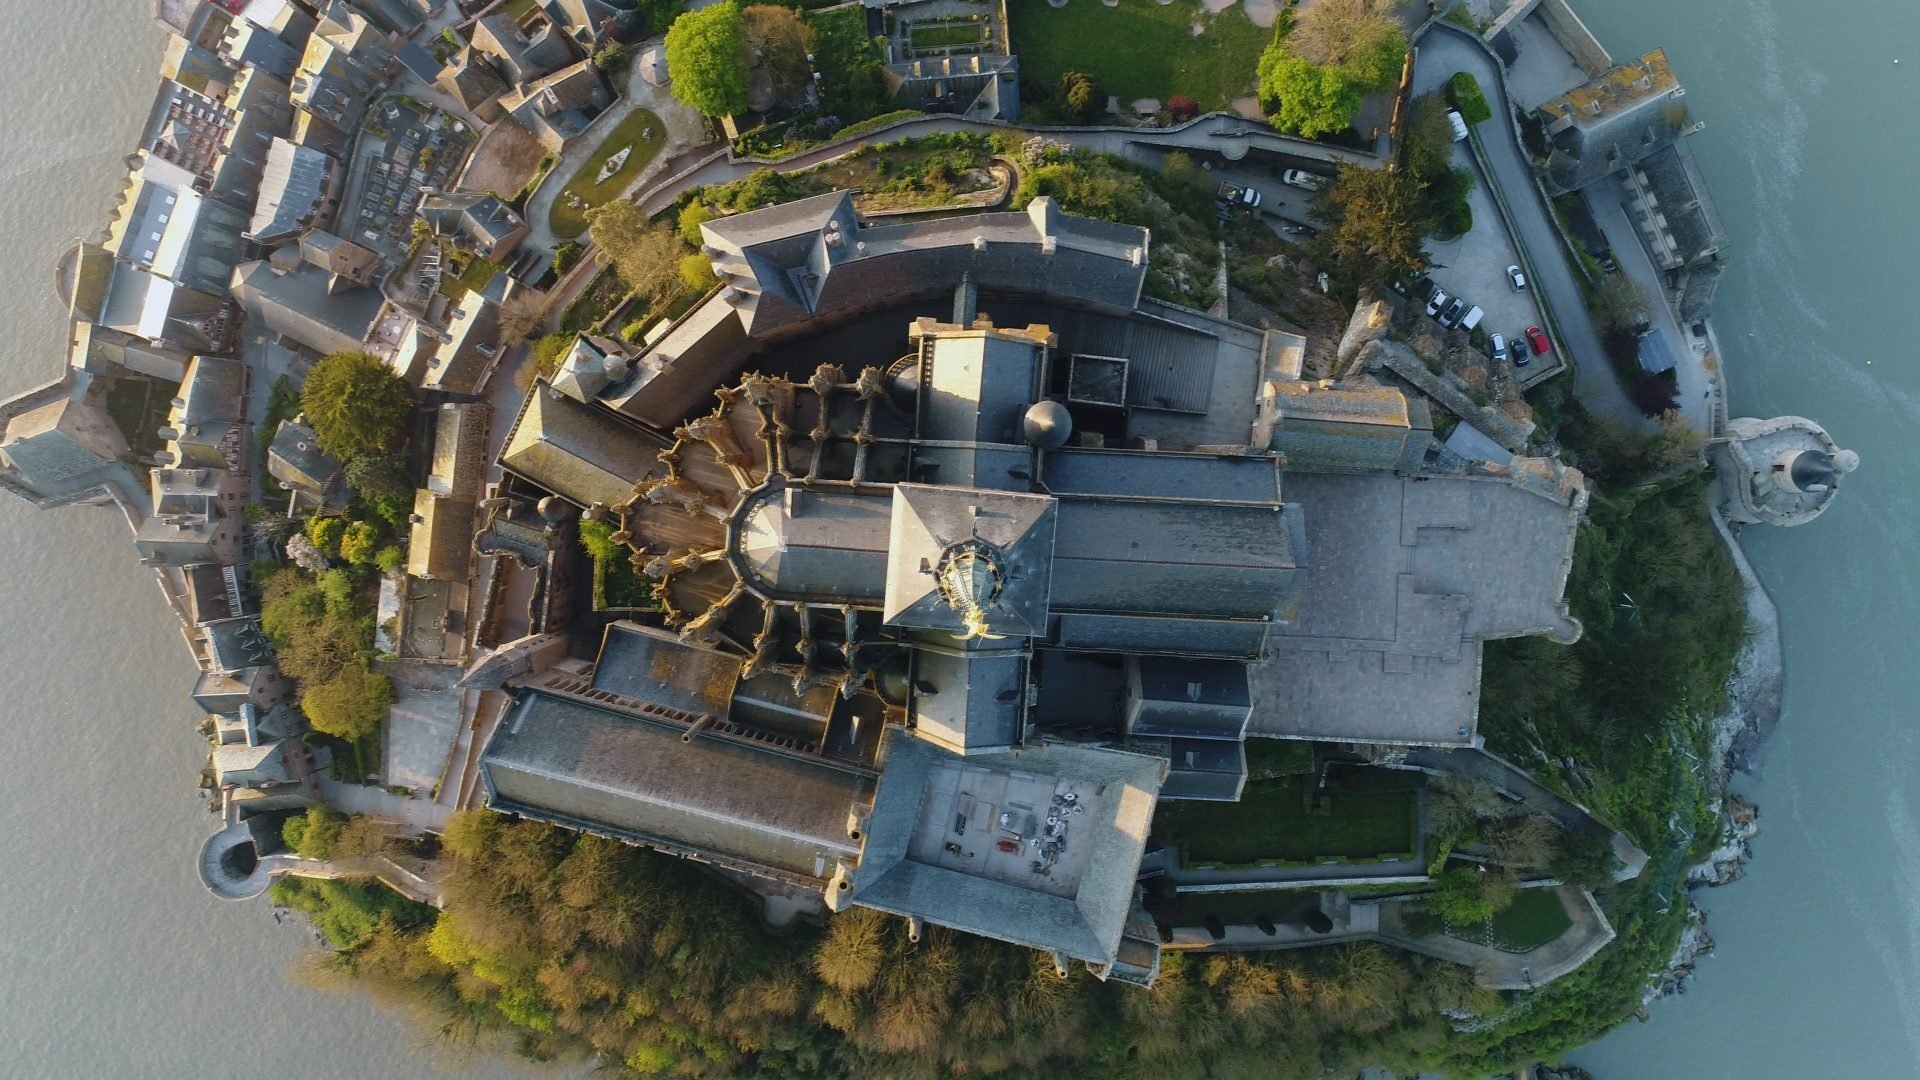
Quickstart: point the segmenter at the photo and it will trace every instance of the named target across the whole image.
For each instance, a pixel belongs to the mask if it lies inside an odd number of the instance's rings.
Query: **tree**
[[[679,286],[679,261],[686,248],[669,228],[650,224],[644,212],[636,204],[623,200],[615,200],[587,212],[591,238],[635,295],[652,307]],[[694,16],[688,15],[677,26]]]
[[[346,483],[364,499],[401,498],[411,499],[414,490],[403,454],[381,452],[357,455],[347,461],[344,471]]]
[[[524,290],[514,294],[500,307],[499,324],[503,339],[508,342],[525,341],[537,336],[548,322],[547,296],[528,290]],[[583,250],[577,242],[567,241],[555,249],[554,264],[556,273],[562,273],[576,261]],[[566,263],[566,267],[562,266],[562,250],[572,244],[572,252]]]
[[[287,818],[282,825],[282,838],[286,845],[302,858],[324,861],[332,856],[335,844],[349,820],[347,816],[324,806],[317,805],[308,808],[304,814]]]
[[[392,682],[387,676],[369,670],[363,663],[349,663],[331,679],[304,687],[298,704],[316,730],[350,742],[359,739],[375,731],[394,700]]]
[[[679,263],[679,273],[681,282],[691,293],[703,293],[715,283],[716,279],[710,262],[705,255],[695,252],[683,256]]]
[[[1348,127],[1364,99],[1362,87],[1340,68],[1319,66],[1288,53],[1278,45],[1267,48],[1258,66],[1260,98],[1274,105],[1270,119],[1275,127],[1311,138],[1341,131]]]
[[[827,934],[816,949],[813,961],[815,971],[824,983],[844,993],[853,994],[864,990],[878,976],[885,949],[883,937],[886,916],[871,909],[855,907],[835,915],[829,923]]]
[[[1485,922],[1497,912],[1493,902],[1486,894],[1485,872],[1475,866],[1463,866],[1448,871],[1437,878],[1434,889],[1427,899],[1427,910],[1451,926],[1467,926]]]
[[[1419,216],[1422,188],[1405,170],[1365,168],[1342,164],[1333,182],[1315,198],[1311,213],[1329,227],[1319,240],[1346,278],[1358,284],[1372,284],[1393,276],[1412,276],[1424,271],[1427,260],[1422,241],[1427,230]]]
[[[1708,442],[1706,434],[1693,426],[1682,413],[1674,409],[1668,409],[1655,417],[1658,429],[1645,443],[1642,452],[1646,467],[1656,473],[1683,468],[1691,470],[1703,467],[1702,451]]]
[[[1409,105],[1407,125],[1402,140],[1400,158],[1401,164],[1419,178],[1429,183],[1452,168],[1453,132],[1445,114],[1447,106],[1438,91],[1415,96]]]
[[[1590,291],[1588,297],[1588,307],[1595,321],[1603,331],[1637,331],[1646,321],[1647,300],[1638,283],[1624,273],[1603,274]]]
[[[399,546],[389,545],[379,549],[374,556],[373,562],[377,569],[384,573],[395,573],[401,570],[405,564],[405,552]]]
[[[359,454],[386,449],[396,441],[412,406],[407,384],[379,359],[359,351],[329,354],[316,363],[301,391],[301,407],[323,450],[343,459]]]
[[[1503,820],[1485,829],[1486,844],[1496,862],[1510,869],[1536,869],[1548,865],[1556,856],[1563,830],[1552,818],[1540,813],[1533,813],[1518,818]]]
[[[1164,176],[1177,182],[1191,184],[1205,184],[1204,177],[1189,155],[1182,151],[1173,151],[1166,154],[1162,160],[1161,171]]]
[[[724,2],[679,16],[667,32],[665,44],[669,68],[672,73],[672,92],[676,99],[708,116],[730,116],[747,110],[748,61],[741,10],[734,0]]]
[[[305,532],[318,551],[327,558],[337,558],[340,554],[340,543],[346,529],[346,522],[341,518],[325,516],[316,516],[308,519]]]
[[[358,565],[366,565],[372,562],[379,538],[378,530],[371,522],[357,521],[348,526],[342,537],[340,545],[341,557],[351,564]]]
[[[1311,6],[1301,9],[1282,41],[1288,53],[1319,67],[1341,69],[1368,93],[1387,89],[1399,73],[1408,45],[1392,13],[1400,0],[1319,0]]]
[[[1068,71],[1062,78],[1061,83],[1063,98],[1069,110],[1079,118],[1089,120],[1098,116],[1105,106],[1104,97],[1090,76],[1076,71]]]
[[[776,99],[787,101],[805,93],[812,81],[808,57],[814,50],[814,33],[793,8],[769,4],[755,4],[741,9],[742,36],[750,58],[769,77]]]
[[[698,247],[706,242],[700,226],[713,219],[718,215],[705,202],[695,199],[687,204],[681,211],[677,220],[679,234],[686,243]]]
[[[1610,838],[1594,833],[1580,831],[1568,833],[1563,839],[1558,852],[1549,865],[1549,872],[1565,884],[1582,888],[1593,889],[1610,883],[1617,863]]]

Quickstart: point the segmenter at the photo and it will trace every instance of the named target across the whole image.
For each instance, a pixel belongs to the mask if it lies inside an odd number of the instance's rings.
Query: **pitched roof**
[[[552,390],[543,380],[528,394],[525,405],[505,443],[499,459],[502,467],[579,506],[616,505],[633,493],[633,485],[655,467],[661,445],[658,440],[616,418],[609,410],[576,402]]]
[[[683,739],[681,728],[534,690],[522,691],[486,748],[481,765],[492,807],[726,862],[742,863],[801,879],[824,879],[838,859],[850,858],[856,849],[847,836],[848,813],[872,783],[866,777],[817,763],[716,738]]]
[[[307,264],[286,273],[276,272],[266,260],[236,266],[232,281],[232,296],[245,307],[257,326],[292,340],[320,354],[359,350],[378,320],[383,300],[378,290],[360,287],[335,292],[330,286],[330,273]]]
[[[1545,119],[1551,147],[1547,169],[1548,178],[1562,190],[1576,190],[1644,158],[1686,133],[1690,123],[1681,88],[1662,50],[1656,50],[1638,59],[1615,67],[1539,107]]]

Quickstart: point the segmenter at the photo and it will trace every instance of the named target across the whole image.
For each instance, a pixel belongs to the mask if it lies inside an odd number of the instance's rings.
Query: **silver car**
[[[1526,280],[1519,266],[1511,265],[1505,270],[1512,287],[1516,291],[1526,289]]]
[[[1428,302],[1425,309],[1425,314],[1430,317],[1437,317],[1439,312],[1448,304],[1451,298],[1442,290],[1436,288]]]

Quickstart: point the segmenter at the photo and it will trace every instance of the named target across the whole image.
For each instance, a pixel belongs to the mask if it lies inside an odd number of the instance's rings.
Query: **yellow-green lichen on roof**
[[[1595,78],[1540,106],[1543,111],[1556,116],[1571,116],[1577,119],[1601,116],[1636,105],[1648,99],[1677,89],[1678,85],[1663,50],[1656,50],[1634,61],[1615,67]]]

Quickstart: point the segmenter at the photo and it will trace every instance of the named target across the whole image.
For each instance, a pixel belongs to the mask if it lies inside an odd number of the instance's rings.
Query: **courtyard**
[[[587,228],[586,211],[621,196],[659,152],[667,137],[666,126],[654,113],[645,109],[635,109],[609,132],[595,151],[586,158],[553,199],[548,224],[556,238],[569,239],[580,236]],[[603,179],[599,177],[605,165],[623,150],[629,150],[628,156],[618,169]]]

